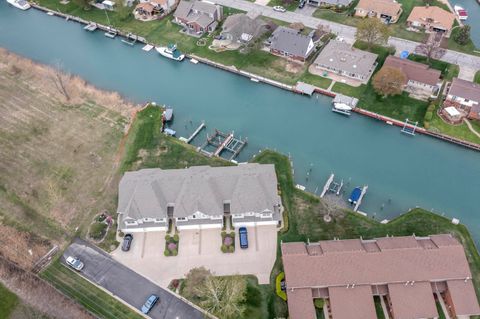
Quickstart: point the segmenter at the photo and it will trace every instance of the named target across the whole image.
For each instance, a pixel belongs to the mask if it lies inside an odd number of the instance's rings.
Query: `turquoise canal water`
[[[107,39],[101,32],[91,33],[84,31],[81,25],[50,16],[35,10],[24,12],[8,7],[4,1],[0,1],[0,46],[37,61],[50,64],[60,61],[68,71],[79,75],[98,87],[120,92],[126,97],[136,102],[154,101],[173,106],[175,110],[174,127],[180,136],[188,136],[201,121],[205,120],[209,133],[215,128],[225,131],[234,130],[237,136],[248,137],[249,144],[237,160],[244,161],[263,148],[271,148],[290,155],[294,164],[296,182],[313,192],[317,187],[321,189],[330,173],[334,172],[339,179],[344,179],[348,193],[356,186],[367,184],[369,189],[361,210],[378,219],[392,218],[412,207],[419,206],[459,219],[470,227],[476,239],[480,239],[480,153],[472,151],[425,136],[407,136],[400,133],[400,129],[354,114],[349,118],[330,112],[331,99],[323,96],[305,97],[267,85],[252,82],[248,79],[200,64],[195,65],[187,61],[179,63],[165,59],[153,52],[145,53],[140,46],[131,47],[118,40]],[[310,179],[306,180],[307,171],[311,168]]]
[[[480,4],[475,0],[448,0],[452,6],[459,5],[466,9],[468,13],[469,17],[464,23],[471,26],[471,36],[472,40],[477,48],[480,48]]]

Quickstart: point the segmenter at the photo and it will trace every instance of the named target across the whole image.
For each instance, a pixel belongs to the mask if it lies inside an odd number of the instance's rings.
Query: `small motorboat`
[[[361,187],[355,187],[351,193],[351,194],[348,200],[352,205],[356,204],[359,199],[361,195],[362,191]]]
[[[7,0],[8,3],[17,8],[22,10],[26,10],[32,7],[31,6],[26,0]]]
[[[344,103],[337,102],[333,104],[333,106],[332,111],[343,114],[348,115],[352,114],[350,113],[353,108],[351,106]]]
[[[182,61],[185,57],[185,55],[180,52],[177,48],[175,44],[170,44],[166,47],[159,47],[155,48],[157,52],[161,55],[170,59],[178,61]]]
[[[454,10],[456,14],[460,20],[467,20],[468,18],[468,12],[462,7],[458,5],[455,5],[454,8]]]
[[[165,128],[164,131],[165,134],[169,136],[174,136],[176,135],[176,131],[174,130],[169,128]]]

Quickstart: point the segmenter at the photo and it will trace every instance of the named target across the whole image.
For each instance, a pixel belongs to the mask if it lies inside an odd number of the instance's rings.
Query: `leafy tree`
[[[204,285],[197,287],[196,292],[200,299],[200,306],[220,318],[225,319],[230,319],[242,317],[246,309],[245,303],[246,299],[247,285],[246,279],[239,276],[219,277],[209,276],[205,281]]]
[[[406,77],[404,73],[398,68],[384,66],[381,70],[377,72],[373,78],[372,84],[374,89],[377,93],[382,95],[386,97],[390,95],[397,95],[402,93],[403,87],[406,82]]]
[[[454,36],[454,41],[461,45],[466,45],[470,40],[470,33],[471,27],[468,25],[464,25],[466,26],[460,27],[460,29]]]
[[[204,267],[197,267],[199,268],[194,268],[190,270],[185,279],[184,284],[183,290],[182,294],[188,299],[198,299],[199,297],[197,294],[197,287],[202,287],[205,283],[206,279],[212,275],[210,271]]]
[[[379,19],[373,18],[368,18],[361,20],[357,27],[357,31],[355,35],[356,39],[366,42],[368,49],[371,49],[374,44],[383,44],[387,42],[389,37],[389,30],[386,24],[382,23]]]
[[[127,6],[124,0],[121,0],[116,2],[117,6],[116,11],[118,16],[120,20],[125,21],[132,16],[133,16],[133,12],[132,14],[133,9],[131,7]]]
[[[91,1],[87,0],[75,0],[75,2],[77,5],[85,10],[87,10],[91,9],[91,6],[89,2]]]

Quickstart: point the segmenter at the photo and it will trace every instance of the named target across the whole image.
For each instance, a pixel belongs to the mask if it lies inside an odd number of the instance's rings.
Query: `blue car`
[[[157,302],[158,302],[159,298],[159,297],[153,294],[149,296],[149,297],[141,309],[142,313],[147,314],[148,314]]]
[[[239,236],[240,246],[243,250],[244,249],[248,248],[248,236],[246,227],[240,227],[239,230]]]

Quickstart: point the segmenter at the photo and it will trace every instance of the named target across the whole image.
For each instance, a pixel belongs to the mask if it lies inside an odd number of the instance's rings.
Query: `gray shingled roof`
[[[224,167],[197,166],[184,169],[173,169],[169,170],[155,169],[143,169],[138,171],[126,172],[119,183],[119,195],[118,212],[123,214],[123,219],[130,218],[136,220],[146,218],[167,218],[167,206],[174,206],[174,217],[187,217],[198,211],[204,214],[216,216],[224,214],[223,203],[230,200],[230,213],[261,212],[268,210],[274,212],[274,206],[282,203],[277,193],[277,180],[273,165],[245,164],[240,166]]]
[[[226,36],[226,35],[230,35],[231,39],[234,41],[241,39],[242,34],[246,34],[250,35],[254,38],[266,31],[267,23],[258,17],[253,19],[247,15],[243,13],[239,13],[227,17],[223,24],[222,29],[222,34]]]
[[[299,31],[286,27],[279,26],[273,33],[270,39],[271,41],[271,49],[286,52],[296,56],[307,57],[310,52],[308,52],[308,48],[311,40],[312,41],[311,37],[304,35],[300,34]]]
[[[449,91],[448,94],[475,101],[480,102],[480,85],[475,83],[457,78],[454,78]]]
[[[325,46],[316,59],[314,63],[322,66],[344,71],[345,72],[366,75],[372,72],[377,55],[369,52],[364,51],[354,48],[349,44],[345,42],[332,40]]]
[[[217,9],[216,5],[209,3],[201,1],[188,1],[182,0],[177,7],[176,12],[175,10],[174,16],[179,18],[191,20],[196,20],[200,19],[200,22],[196,21],[201,25],[205,22],[205,18],[201,18],[204,17],[208,18],[212,21],[214,20],[207,15],[214,14]],[[198,10],[198,13],[193,12]]]

